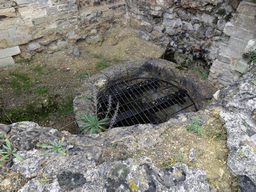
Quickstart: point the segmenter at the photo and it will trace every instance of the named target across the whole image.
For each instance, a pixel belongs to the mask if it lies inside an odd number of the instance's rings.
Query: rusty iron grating
[[[159,124],[167,121],[179,113],[186,111],[197,111],[197,107],[192,99],[188,94],[186,90],[180,88],[169,82],[156,78],[135,78],[137,79],[126,80],[120,81],[112,85],[102,92],[98,98],[98,115],[99,119],[103,119],[107,115],[110,119],[114,115],[117,104],[119,103],[118,111],[115,122],[113,127],[132,126],[131,125],[152,123],[153,124]],[[111,104],[109,109],[109,97],[111,97]]]

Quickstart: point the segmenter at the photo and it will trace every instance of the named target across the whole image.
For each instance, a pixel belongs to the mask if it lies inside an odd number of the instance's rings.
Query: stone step
[[[11,56],[16,55],[21,53],[19,46],[16,46],[14,47],[2,49],[0,49],[0,59],[11,57]]]

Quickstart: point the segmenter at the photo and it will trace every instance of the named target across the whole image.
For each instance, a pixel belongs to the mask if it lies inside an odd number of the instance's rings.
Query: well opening
[[[216,90],[207,80],[203,80],[192,72],[185,72],[177,69],[177,64],[161,59],[152,58],[139,61],[132,61],[110,67],[102,71],[98,74],[92,77],[85,83],[86,87],[84,92],[78,94],[74,100],[74,112],[76,116],[76,120],[79,122],[83,121],[82,115],[91,113],[95,115],[100,119],[108,118],[105,128],[130,126],[138,124],[158,124],[163,123],[174,117],[180,113],[194,112],[204,107]],[[97,98],[97,109],[95,114],[95,98]],[[97,95],[94,94],[93,87],[97,89]],[[86,96],[87,100],[82,99]]]

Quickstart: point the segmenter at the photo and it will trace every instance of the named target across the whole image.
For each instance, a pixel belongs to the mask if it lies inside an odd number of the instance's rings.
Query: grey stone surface
[[[9,125],[1,124],[0,122],[0,129],[7,133],[9,132],[11,128],[10,127]]]
[[[16,46],[14,47],[2,49],[0,49],[0,59],[6,58],[12,56],[19,54],[20,54],[20,50],[19,46]]]
[[[217,104],[222,106],[222,109],[219,115],[225,123],[225,127],[227,128],[228,137],[227,142],[227,146],[229,149],[228,163],[227,164],[231,171],[236,175],[243,175],[249,178],[255,185],[256,181],[256,153],[255,149],[256,143],[255,137],[256,133],[256,122],[252,115],[256,108],[256,84],[255,82],[256,68],[255,66],[246,74],[245,74],[239,82],[231,85],[221,90],[218,97]]]
[[[28,43],[27,50],[28,51],[34,51],[40,48],[41,47],[39,43],[40,42],[30,42],[32,43]]]
[[[68,49],[68,54],[72,56],[80,56],[81,53],[78,47],[79,46],[70,46]]]
[[[6,57],[4,58],[0,58],[0,67],[4,67],[9,65],[13,65],[15,63],[12,57]]]

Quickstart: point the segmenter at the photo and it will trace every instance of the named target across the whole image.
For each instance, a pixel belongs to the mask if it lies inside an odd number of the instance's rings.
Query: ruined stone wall
[[[242,53],[249,49],[245,49],[249,41],[255,38],[256,31],[255,16],[256,12],[254,0],[241,1],[239,0],[196,0],[194,1],[186,0],[126,0],[130,21],[130,25],[134,26],[141,30],[141,38],[153,41],[166,47],[169,55],[166,59],[181,64],[188,65],[200,59],[204,64],[206,70],[210,68],[209,75],[209,79],[214,83],[216,87],[220,87],[228,85],[237,80],[240,75],[248,70],[247,62],[241,61]]]
[[[9,64],[13,64],[14,62],[11,56],[17,54],[42,49],[54,42],[59,40],[59,42],[55,42],[55,45],[51,45],[51,48],[56,49],[57,43],[60,47],[65,45],[67,41],[71,41],[85,38],[88,33],[88,29],[94,24],[114,15],[123,14],[124,12],[124,4],[122,0],[113,0],[99,1],[95,0],[91,1],[61,0],[19,0],[15,1],[5,0],[0,0],[0,66],[4,66]],[[19,47],[19,45],[23,45],[28,44],[26,47]],[[23,57],[27,57],[25,53]]]

